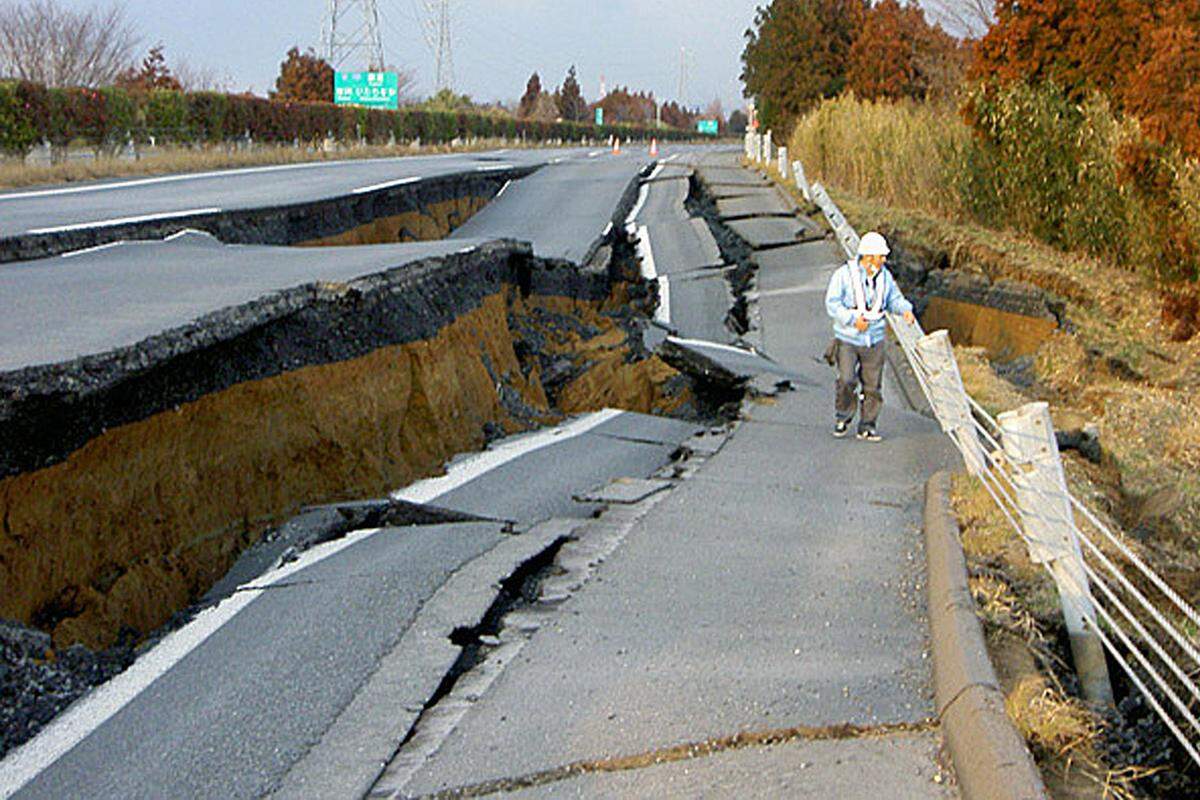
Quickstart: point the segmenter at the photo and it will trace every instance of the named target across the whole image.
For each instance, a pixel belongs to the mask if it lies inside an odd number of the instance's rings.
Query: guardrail
[[[1200,765],[1200,690],[1196,683],[1200,670],[1200,614],[1136,553],[1125,538],[1069,490],[1047,403],[1030,403],[994,417],[965,391],[947,331],[924,332],[919,323],[909,324],[897,315],[888,315],[889,325],[940,425],[961,454],[968,472],[979,480],[1027,548],[1032,561],[1045,567],[1057,586],[1076,670],[1084,697],[1097,704],[1112,704],[1113,696],[1108,671],[1109,659],[1120,667],[1192,759]],[[799,189],[822,209],[849,259],[857,254],[858,235],[820,183],[809,185],[802,164],[793,161],[793,176]],[[747,153],[754,149],[760,164],[771,163],[748,139]]]

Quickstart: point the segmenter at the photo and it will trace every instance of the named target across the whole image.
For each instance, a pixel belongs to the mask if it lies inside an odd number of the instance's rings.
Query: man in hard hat
[[[884,362],[885,312],[900,314],[911,324],[914,320],[911,304],[903,295],[885,264],[890,250],[884,237],[876,232],[869,232],[860,239],[857,258],[847,262],[834,273],[828,286],[825,302],[827,312],[834,322],[834,363],[837,371],[834,436],[841,438],[847,434],[859,405],[858,384],[860,379],[863,389],[857,436],[860,440],[876,442],[881,440],[876,425],[882,402],[881,385]]]

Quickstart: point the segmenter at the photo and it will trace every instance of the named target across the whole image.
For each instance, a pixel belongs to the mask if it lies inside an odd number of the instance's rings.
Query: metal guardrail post
[[[813,198],[826,217],[843,247],[848,259],[856,256],[859,243],[859,236],[849,224],[840,210],[830,197],[825,189],[820,183],[812,184],[812,192]]]
[[[796,183],[804,198],[809,202],[813,201],[811,188],[801,162],[797,160],[792,163]]]
[[[974,426],[974,420],[954,354],[951,341],[947,330],[939,330],[917,339],[914,349],[921,359],[927,376],[930,403],[943,431],[957,443],[969,473],[977,477],[986,467],[986,458]]]
[[[778,148],[778,170],[782,178],[786,180],[788,176],[788,167],[789,163],[788,158],[788,149],[785,145]]]
[[[1076,669],[1085,698],[1094,703],[1112,705],[1113,697],[1103,646],[1095,632],[1097,624],[1066,481],[1047,403],[1038,401],[998,416],[1004,453],[1012,466],[1016,500],[1029,545],[1030,558],[1035,563],[1047,565],[1057,585]]]

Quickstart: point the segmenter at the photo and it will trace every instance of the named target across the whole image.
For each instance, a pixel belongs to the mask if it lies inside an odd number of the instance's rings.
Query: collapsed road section
[[[279,548],[246,549],[305,507],[373,497],[439,471],[448,458],[512,433],[554,423],[567,415],[609,406],[695,419],[711,411],[707,385],[683,375],[646,349],[643,333],[654,299],[627,261],[632,248],[610,227],[585,250],[589,267],[535,254],[527,243],[467,239],[319,249],[224,244],[204,231],[180,230],[159,241],[121,241],[0,269],[0,337],[7,343],[0,365],[0,616],[15,623],[0,630],[5,696],[1,753],[27,739],[82,692],[124,669],[148,634],[185,623],[196,600],[210,605],[288,553]],[[356,216],[339,243],[438,237],[479,209],[470,193],[446,200],[413,195],[414,215],[433,226],[412,237],[390,217]],[[613,165],[628,177],[589,195],[597,213],[567,226],[591,239],[613,210],[623,218],[637,192],[636,163]],[[471,499],[494,521],[495,491],[516,495],[525,508],[550,513],[544,481],[517,493],[512,482]],[[395,525],[393,516],[345,511],[327,531],[306,540],[308,546],[368,525]],[[574,473],[552,464],[528,473],[599,481],[606,473]],[[614,470],[594,446],[583,460]],[[562,236],[544,245],[552,253],[570,245]]]
[[[194,322],[91,356],[0,373],[0,519],[1,617],[40,627],[62,644],[108,645],[126,628],[146,633],[214,581],[258,533],[304,505],[373,496],[432,473],[454,453],[475,450],[490,438],[554,421],[565,414],[611,405],[658,413],[677,412],[689,403],[688,385],[673,369],[640,348],[622,287],[610,287],[606,276],[535,258],[524,244],[493,243],[405,263],[403,245],[376,253],[385,269],[347,282],[312,282],[208,314]],[[204,250],[213,261],[234,260],[233,275],[271,261],[258,250],[217,246]],[[342,251],[329,251],[325,269]]]

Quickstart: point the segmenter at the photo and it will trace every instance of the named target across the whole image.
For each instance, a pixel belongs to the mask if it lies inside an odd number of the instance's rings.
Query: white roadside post
[[[922,361],[927,377],[930,404],[944,432],[956,442],[970,475],[978,476],[987,467],[984,452],[975,430],[973,418],[965,389],[957,365],[949,335],[946,330],[938,330],[917,339],[915,343],[915,351]]]
[[[772,144],[772,131],[768,130],[764,136],[762,157],[761,161],[763,166],[766,166],[770,164],[772,160],[773,145]]]
[[[792,166],[797,186],[801,192],[806,201],[813,202],[812,192],[801,162],[797,160],[792,163]]]
[[[1057,585],[1074,661],[1085,699],[1097,704],[1112,705],[1113,697],[1104,650],[1096,631],[1096,617],[1081,552],[1071,503],[1047,402],[1038,402],[998,415],[1004,453],[1011,464],[1017,503],[1028,543],[1030,557],[1033,562],[1047,565]]]
[[[788,149],[785,145],[778,148],[778,170],[782,179],[786,180],[788,176],[788,167],[789,163],[788,156]]]

